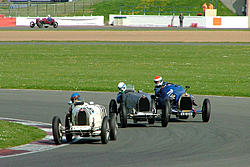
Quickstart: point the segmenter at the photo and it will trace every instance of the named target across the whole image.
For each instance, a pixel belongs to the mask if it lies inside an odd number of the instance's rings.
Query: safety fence
[[[192,16],[198,15],[202,15],[203,11],[204,10],[200,7],[196,7],[182,6],[180,7],[176,6],[172,7],[166,6],[145,6],[147,5],[141,6],[125,5],[121,5],[120,8],[120,14],[137,15],[179,15],[180,13],[184,13],[182,14]]]
[[[0,14],[4,15],[7,17],[15,17],[22,16],[20,17],[37,16],[45,16],[50,15],[54,17],[67,16],[81,16],[85,15],[88,16],[92,15],[93,11],[93,4],[97,2],[103,0],[83,0],[85,1],[64,2],[48,2],[44,3],[40,2],[31,2],[29,1],[25,2],[5,3],[0,3]]]

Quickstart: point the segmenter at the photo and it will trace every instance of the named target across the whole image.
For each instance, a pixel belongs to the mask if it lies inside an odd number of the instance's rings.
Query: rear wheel
[[[204,99],[202,109],[202,118],[203,122],[208,122],[210,118],[211,108],[211,104],[209,99]]]
[[[138,123],[137,119],[133,119],[133,123]]]
[[[112,114],[112,116],[110,116],[109,125],[110,123],[110,140],[117,140],[118,125],[117,124],[116,118],[116,114]]]
[[[65,133],[67,142],[71,142],[72,140],[73,135],[67,131],[70,129],[70,116],[68,113],[65,118]]]
[[[149,118],[148,121],[149,124],[154,124],[155,122],[155,118],[153,117],[151,118]]]
[[[127,126],[127,114],[126,107],[124,103],[121,103],[120,106],[121,109],[120,114],[120,118],[121,126],[122,128],[126,128]]]
[[[181,115],[180,114],[179,119],[188,119],[190,117],[187,115]]]
[[[117,104],[115,100],[116,99],[112,99],[109,104],[109,114],[110,118],[112,115],[116,115],[117,111]]]
[[[107,144],[109,140],[110,135],[110,131],[109,120],[108,116],[105,116],[102,123],[101,132],[101,140],[102,144]]]
[[[37,22],[37,26],[40,28],[44,27],[43,26],[43,23],[39,22]]]
[[[56,144],[58,145],[62,143],[62,126],[61,121],[59,117],[55,116],[54,118],[53,116],[52,125],[52,131],[55,143]]]
[[[162,110],[161,121],[162,127],[167,127],[168,123],[170,119],[170,103],[168,99],[166,101],[165,99]]]

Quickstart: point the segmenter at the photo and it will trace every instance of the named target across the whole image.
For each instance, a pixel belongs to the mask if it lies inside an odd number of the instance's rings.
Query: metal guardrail
[[[141,15],[178,15],[181,13],[183,13],[185,15],[196,15],[200,13],[203,13],[203,9],[198,7],[187,7],[183,6],[179,7],[159,6],[145,6],[147,5],[141,6],[125,5],[121,5],[120,8],[120,14],[124,14]]]

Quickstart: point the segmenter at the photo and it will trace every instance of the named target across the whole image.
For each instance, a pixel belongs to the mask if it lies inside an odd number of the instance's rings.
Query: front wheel
[[[58,23],[56,22],[54,22],[53,25],[54,28],[57,28],[58,27]]]
[[[73,135],[67,131],[71,130],[70,129],[70,116],[68,113],[65,118],[65,128],[66,134],[65,132],[67,142],[71,142],[72,140]]]
[[[162,110],[161,121],[162,127],[167,127],[168,123],[170,119],[170,103],[168,99],[166,101],[165,99]]]
[[[126,128],[127,126],[127,114],[126,107],[124,103],[124,102],[120,104],[120,109],[121,107],[120,114],[120,118],[121,126],[122,128]]]
[[[109,120],[108,116],[105,116],[102,123],[101,132],[101,140],[102,144],[107,144],[109,140],[110,135],[110,131]]]
[[[208,122],[210,118],[211,108],[211,104],[209,99],[204,99],[202,109],[202,118],[203,122]]]
[[[110,140],[117,140],[118,127],[116,118],[116,114],[115,113],[111,116],[110,117],[109,123],[110,125]]]
[[[62,143],[62,126],[60,118],[58,116],[54,116],[56,117],[53,117],[52,124],[52,130],[53,136],[55,143],[56,144],[58,145]]]

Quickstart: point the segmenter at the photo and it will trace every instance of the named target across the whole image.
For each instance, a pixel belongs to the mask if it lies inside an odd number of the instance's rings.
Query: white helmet
[[[120,82],[118,85],[118,89],[121,91],[125,91],[126,89],[126,84],[124,82]]]
[[[162,77],[160,76],[156,76],[154,79],[154,81],[156,85],[157,86],[161,86],[163,83]]]
[[[47,16],[50,17],[50,15]]]

